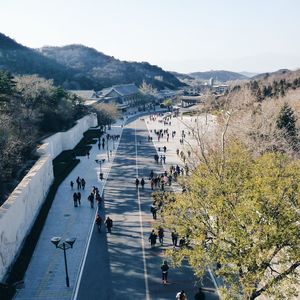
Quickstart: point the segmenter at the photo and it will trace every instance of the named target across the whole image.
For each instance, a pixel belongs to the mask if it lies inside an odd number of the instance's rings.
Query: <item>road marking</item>
[[[91,222],[91,227],[85,249],[84,255],[80,265],[79,270],[80,270],[75,282],[75,290],[73,290],[72,298],[70,299],[76,300],[78,296],[79,289],[81,281],[84,268],[86,261],[90,243],[94,227],[94,223],[98,209],[99,208],[97,208]],[[110,158],[112,158],[109,162],[110,164],[107,170],[107,174],[103,181],[102,180],[101,188],[102,196],[104,192],[104,188],[109,174],[114,161],[115,156],[119,145],[122,137],[124,126],[121,131],[120,137],[115,146],[115,154]],[[98,174],[97,172],[97,177],[99,181],[99,178]],[[104,198],[103,201],[105,201]]]
[[[143,224],[141,206],[141,202],[139,190],[139,186],[137,189],[138,202],[139,212],[140,229],[141,237],[142,251],[144,270],[145,287],[146,291],[146,300],[150,300],[149,290],[148,279],[147,267],[146,260],[145,250],[144,235]],[[137,145],[136,126],[136,122],[138,121],[135,121],[135,142],[136,162],[136,178],[138,178],[138,162]]]

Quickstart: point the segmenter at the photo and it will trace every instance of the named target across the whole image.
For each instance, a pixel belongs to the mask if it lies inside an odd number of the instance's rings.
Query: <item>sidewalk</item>
[[[151,136],[158,155],[166,155],[166,162],[163,166],[165,170],[169,172],[171,166],[179,165],[182,169],[186,164],[190,166],[193,160],[193,153],[197,148],[197,141],[192,133],[193,129],[202,134],[208,134],[213,135],[216,124],[213,116],[202,116],[195,117],[185,116],[173,117],[170,119],[171,125],[167,124],[164,124],[164,120],[163,116],[157,116],[156,121],[151,121],[149,116],[145,118],[146,125]],[[168,142],[166,135],[158,141],[157,136],[154,132],[155,128],[156,130],[167,129],[170,135]],[[217,288],[223,285],[220,278],[215,278],[211,270],[209,270],[215,286]],[[172,188],[175,193],[183,191],[182,190],[178,183],[173,183]],[[186,162],[184,162],[176,152],[178,148],[180,153],[182,150],[186,158]],[[184,130],[185,136],[183,144],[179,143],[182,138],[182,133]],[[187,152],[191,150],[191,157],[189,160]],[[172,139],[172,131],[176,131],[176,135]],[[168,148],[165,154],[163,148],[165,146]],[[160,148],[160,151],[157,149]]]
[[[90,230],[93,225],[97,206],[95,202],[95,208],[91,209],[87,198],[93,187],[94,186],[98,187],[101,194],[113,160],[118,147],[119,140],[115,142],[115,151],[113,148],[113,141],[109,139],[108,150],[113,152],[108,162],[106,143],[104,148],[99,151],[97,143],[92,145],[89,159],[86,157],[80,157],[80,162],[67,177],[60,186],[57,192],[32,258],[24,278],[25,287],[17,292],[15,299],[47,299],[51,300],[66,299],[71,299],[84,254]],[[76,241],[72,249],[67,250],[67,257],[70,282],[70,288],[66,287],[63,251],[55,247],[50,241],[53,236],[59,236],[63,239],[70,237],[75,237]],[[76,179],[78,176],[85,179],[86,183],[86,190],[80,190],[82,195],[80,207],[74,207],[73,202],[73,193],[77,190]],[[122,127],[123,121],[119,121],[110,128],[106,133],[113,134],[122,134]],[[94,159],[106,159],[101,168],[104,175],[104,181],[99,181],[99,166]],[[71,190],[70,185],[71,179],[74,183],[74,190]]]

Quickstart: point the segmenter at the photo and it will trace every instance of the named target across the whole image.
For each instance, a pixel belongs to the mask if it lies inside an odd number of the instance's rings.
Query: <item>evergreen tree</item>
[[[284,130],[289,137],[296,137],[297,133],[296,122],[296,118],[293,110],[286,102],[283,107],[282,107],[277,120],[277,127],[282,130]]]

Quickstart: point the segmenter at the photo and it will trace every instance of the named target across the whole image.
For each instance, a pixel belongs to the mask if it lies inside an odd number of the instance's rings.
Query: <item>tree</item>
[[[200,278],[208,267],[217,266],[214,273],[224,279],[224,287],[221,292],[225,299],[254,299],[263,294],[276,299],[289,299],[296,294],[295,285],[299,279],[296,271],[300,264],[300,249],[299,245],[300,231],[299,217],[300,201],[300,161],[291,161],[285,154],[273,153],[267,153],[258,157],[253,157],[241,143],[231,141],[225,151],[211,151],[195,170],[186,183],[187,192],[163,197],[163,208],[161,212],[163,226],[172,231],[176,229],[180,236],[186,237],[187,245],[178,249],[167,250],[167,254],[173,259],[175,265],[180,265],[185,258]]]
[[[169,109],[172,107],[173,103],[172,99],[167,99],[163,101],[163,105]]]
[[[3,110],[1,111],[5,110],[7,112],[10,100],[11,100],[12,96],[15,96],[16,92],[15,87],[15,83],[10,73],[4,71],[0,71],[0,111]]]
[[[286,102],[281,109],[278,118],[276,122],[278,128],[285,131],[286,135],[290,137],[295,137],[297,134],[296,121],[297,121],[293,110]]]
[[[101,103],[97,103],[93,105],[93,108],[97,115],[98,121],[98,125],[110,125],[116,121],[116,120],[120,115],[120,114],[117,109],[116,105],[112,104]]]

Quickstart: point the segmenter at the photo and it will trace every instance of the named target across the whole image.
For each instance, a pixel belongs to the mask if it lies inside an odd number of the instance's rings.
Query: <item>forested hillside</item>
[[[212,78],[216,81],[220,82],[224,82],[238,80],[245,80],[249,79],[249,78],[239,73],[229,71],[221,70],[211,70],[213,71],[199,72],[195,72],[188,74],[198,80],[208,81],[211,77]]]
[[[251,150],[259,155],[268,151],[277,151],[284,152],[292,156],[299,156],[300,144],[299,140],[300,116],[300,70],[297,71],[277,72],[272,75],[265,75],[263,79],[253,80],[237,85],[233,85],[227,94],[221,97],[209,95],[205,110],[224,112],[228,112],[229,119],[229,132],[243,140]]]
[[[130,83],[134,82],[138,87],[144,81],[156,88],[161,89],[166,88],[175,89],[185,84],[181,82],[172,74],[163,70],[160,67],[152,65],[146,62],[141,62],[143,63],[121,61],[110,56],[108,56],[92,48],[86,47],[82,45],[69,45],[64,47],[44,47],[40,49],[41,53],[65,66],[76,70],[78,74],[85,75],[91,78],[101,86],[110,86],[114,84]]]
[[[21,45],[10,38],[0,33],[0,70],[6,70],[17,75],[36,74],[47,79],[53,79],[54,84],[62,86],[69,89],[88,89],[96,87],[94,81],[81,74],[79,74],[50,58],[46,57],[37,51]]]
[[[43,136],[72,127],[75,121],[87,113],[86,107],[82,105],[81,100],[74,95],[70,95],[64,89],[53,86],[53,81],[40,78],[35,75],[31,76],[13,77],[8,73],[0,71],[0,204],[3,202],[34,161],[36,157],[35,152],[36,146]]]
[[[93,89],[97,90],[117,84],[134,83],[138,86],[144,81],[156,88],[161,89],[166,88],[175,89],[183,85],[174,75],[161,69],[160,67],[151,65],[145,61],[141,63],[121,61],[90,48],[80,45],[71,45],[63,47],[45,47],[37,50],[26,47],[16,42],[10,38],[0,33],[0,69],[5,70],[17,75],[36,74],[47,79],[53,79],[55,85],[61,86],[67,89]]]

